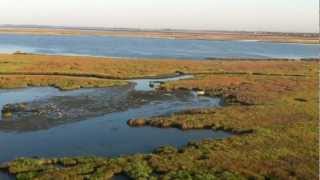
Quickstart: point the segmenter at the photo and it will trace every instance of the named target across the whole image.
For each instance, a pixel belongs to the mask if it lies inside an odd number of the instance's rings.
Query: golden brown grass
[[[220,108],[193,110],[174,114],[170,116],[156,117],[149,119],[142,119],[145,125],[164,127],[177,127],[183,129],[203,128],[222,129],[237,133],[244,132],[248,133],[218,141],[210,139],[191,143],[179,150],[172,147],[161,148],[153,153],[144,155],[135,155],[113,158],[84,157],[72,158],[32,159],[19,159],[4,167],[19,179],[38,179],[59,178],[79,179],[87,178],[106,179],[120,173],[136,179],[232,179],[318,179],[319,161],[318,125],[319,115],[318,105],[319,101],[318,91],[319,83],[318,72],[319,68],[317,62],[270,61],[174,61],[118,60],[82,57],[36,56],[27,55],[23,56],[1,55],[0,62],[5,62],[6,68],[0,68],[1,73],[20,72],[40,72],[95,73],[121,78],[138,77],[170,74],[179,71],[196,74],[195,78],[173,82],[164,85],[161,89],[169,91],[177,89],[203,89],[211,96],[220,96],[226,99],[227,105]]]
[[[126,84],[126,82],[125,81],[113,80],[104,79],[90,78],[74,77],[54,76],[47,76],[39,75],[41,76],[16,75],[12,75],[8,76],[4,75],[0,75],[0,89],[3,88],[16,88],[35,87],[39,87],[50,86],[55,87],[61,90],[69,90],[83,88],[96,88],[107,87]]]
[[[168,75],[172,75],[178,72],[197,74],[240,74],[295,75],[307,76],[316,73],[315,62],[272,61],[225,61],[221,60],[209,61],[196,61],[188,60],[184,61],[168,59],[164,60],[136,59],[125,59],[101,58],[89,57],[55,56],[20,54],[14,55],[4,54],[0,54],[0,75],[4,75],[0,79],[0,87],[5,88],[32,86],[43,86],[50,85],[58,87],[62,89],[70,89],[82,87],[103,87],[120,83],[119,82],[102,80],[102,79],[126,79]],[[236,83],[236,78],[230,82]],[[100,80],[92,78],[100,78]],[[86,80],[84,78],[91,78]],[[59,78],[53,78],[59,76]],[[77,76],[78,80],[75,79]],[[205,82],[200,83],[205,84]]]
[[[220,60],[210,61],[202,61],[188,60],[184,61],[171,59],[161,60],[140,59],[138,60],[134,59],[116,58],[118,59],[108,58],[60,56],[32,55],[18,55],[0,54],[0,73],[14,73],[18,72],[23,73],[48,73],[91,74],[101,75],[122,78],[130,78],[137,77],[154,76],[166,74],[174,74],[177,70],[186,73],[223,73],[227,72],[232,73],[242,72],[249,73],[267,73],[290,74],[308,74],[313,73],[317,70],[315,66],[316,62],[309,62],[279,61],[225,61]]]
[[[181,157],[185,156],[194,157],[193,161],[204,169],[221,169],[241,175],[247,178],[306,179],[318,179],[319,160],[318,127],[319,114],[318,105],[318,74],[308,77],[291,77],[271,76],[257,77],[253,75],[249,76],[240,76],[210,75],[200,76],[195,79],[178,81],[167,84],[164,88],[169,90],[183,88],[203,88],[210,94],[223,96],[227,101],[230,96],[237,101],[252,104],[248,106],[236,103],[230,104],[225,107],[214,109],[193,110],[162,117],[156,117],[149,119],[139,119],[139,125],[148,125],[160,127],[177,127],[183,129],[205,128],[222,129],[238,133],[243,132],[253,132],[248,134],[222,141],[206,141],[198,142],[184,149],[182,153],[176,153],[172,156],[168,154],[154,157],[151,161],[154,168],[169,171],[168,167],[177,168],[169,164],[179,162]]]

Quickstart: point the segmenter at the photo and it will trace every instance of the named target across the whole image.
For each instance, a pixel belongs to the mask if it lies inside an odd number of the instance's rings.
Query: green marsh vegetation
[[[163,128],[172,127],[183,129],[221,129],[233,132],[238,135],[222,140],[213,140],[209,139],[197,142],[192,142],[180,149],[169,146],[159,148],[152,153],[109,158],[105,157],[72,157],[43,159],[39,158],[20,158],[10,162],[1,168],[13,175],[18,179],[107,179],[117,175],[123,175],[135,179],[318,179],[319,161],[318,127],[319,113],[318,105],[319,101],[318,91],[319,83],[318,73],[319,69],[318,62],[314,61],[213,61],[147,61],[130,60],[120,61],[92,59],[92,62],[84,57],[26,56],[1,55],[0,62],[10,62],[0,68],[2,76],[12,76],[5,73],[50,72],[85,74],[97,74],[110,77],[126,78],[152,76],[171,74],[178,71],[195,74],[195,79],[181,80],[164,84],[160,90],[167,91],[173,91],[177,89],[203,89],[208,96],[219,96],[225,100],[225,106],[218,108],[190,110],[166,116],[156,117],[149,119],[138,119],[139,125],[154,126]],[[79,60],[86,65],[73,65]],[[28,78],[35,77],[28,74]],[[6,84],[12,83],[8,79]],[[61,66],[64,61],[67,65]]]

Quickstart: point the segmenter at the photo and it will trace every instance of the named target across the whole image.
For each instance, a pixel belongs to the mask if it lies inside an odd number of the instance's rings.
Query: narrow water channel
[[[9,161],[19,157],[51,157],[74,156],[92,155],[103,156],[115,156],[132,154],[137,153],[147,153],[163,145],[172,145],[178,147],[184,146],[187,142],[200,140],[208,138],[213,139],[222,139],[232,135],[224,131],[201,130],[193,130],[183,131],[173,128],[164,129],[151,127],[129,127],[126,122],[130,119],[163,115],[168,115],[172,113],[195,108],[199,108],[216,107],[220,105],[220,99],[202,96],[198,96],[192,92],[156,93],[149,85],[151,80],[159,82],[180,79],[178,78],[169,79],[145,80],[133,80],[132,82],[136,83],[135,88],[128,87],[95,89],[88,89],[63,92],[50,88],[30,88],[18,90],[4,90],[0,91],[0,99],[1,105],[12,103],[18,103],[25,102],[32,107],[40,107],[55,103],[67,107],[62,107],[66,113],[65,119],[61,118],[46,119],[36,118],[40,115],[34,114],[30,114],[19,119],[20,115],[14,120],[0,120],[0,162]],[[122,97],[120,105],[127,106],[118,110],[107,111],[101,110],[96,114],[93,112],[85,112],[83,117],[68,116],[70,112],[75,112],[74,108],[90,107],[94,111],[96,106],[106,106],[105,102],[110,100],[104,96],[110,96],[112,100],[120,100],[116,96]],[[86,106],[79,105],[79,97],[84,95],[88,100]],[[90,98],[97,99],[101,101],[92,102]],[[183,76],[180,78],[190,78],[190,76]],[[126,101],[134,101],[135,103],[126,103]],[[114,105],[118,108],[118,103]],[[140,100],[136,103],[136,99]],[[51,124],[53,122],[59,122]]]

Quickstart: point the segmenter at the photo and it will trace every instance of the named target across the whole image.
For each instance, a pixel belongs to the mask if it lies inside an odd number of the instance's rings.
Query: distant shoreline
[[[252,58],[232,57],[228,58],[218,57],[209,57],[201,59],[184,58],[178,59],[180,58],[155,58],[157,57],[151,58],[135,57],[107,56],[84,55],[78,54],[53,54],[37,53],[33,53],[18,51],[15,52],[11,53],[6,53],[0,52],[0,56],[3,55],[21,55],[42,56],[50,56],[71,57],[81,57],[94,58],[113,59],[117,60],[115,59],[124,60],[122,59],[131,60],[142,60],[140,59],[147,60],[152,60],[163,61],[167,60],[186,61],[222,61],[272,61],[320,61],[320,59],[318,58],[266,58],[268,57],[260,58]]]
[[[131,37],[154,38],[169,39],[192,40],[212,40],[229,41],[227,40],[246,41],[270,42],[281,43],[288,43],[311,44],[320,44],[319,36],[314,33],[286,33],[270,32],[266,32],[226,31],[219,31],[175,30],[154,30],[132,29],[122,29],[92,28],[78,28],[56,27],[30,27],[0,26],[0,34],[10,34],[33,35],[74,35],[72,36],[83,35],[108,36],[117,37]]]

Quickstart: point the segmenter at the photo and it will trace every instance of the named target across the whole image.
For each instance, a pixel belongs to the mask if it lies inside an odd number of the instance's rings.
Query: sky
[[[0,24],[10,24],[19,25],[23,24],[34,25],[53,25],[72,26],[95,27],[127,28],[172,29],[189,29],[212,30],[234,30],[257,31],[298,32],[319,32],[319,0],[0,0]]]

